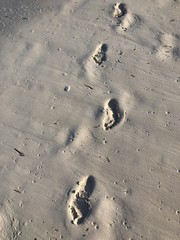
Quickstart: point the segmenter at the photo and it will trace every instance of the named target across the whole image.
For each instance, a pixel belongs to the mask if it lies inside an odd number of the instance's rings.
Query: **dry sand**
[[[55,240],[59,239],[74,240],[86,239],[91,240],[176,240],[180,239],[180,70],[180,0],[127,0],[123,2],[115,2],[108,0],[56,0],[52,1],[34,0],[28,1],[2,0],[0,4],[0,112],[0,153],[0,240]]]

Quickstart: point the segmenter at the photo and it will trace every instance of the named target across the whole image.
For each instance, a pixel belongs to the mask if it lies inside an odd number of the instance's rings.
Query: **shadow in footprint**
[[[93,176],[89,176],[87,180],[85,188],[85,192],[87,192],[87,197],[89,198],[93,192],[95,187],[95,180]]]
[[[116,124],[120,122],[121,121],[123,112],[120,110],[118,103],[116,99],[111,99],[108,104],[108,105],[111,109],[112,110],[114,119]]]
[[[102,116],[103,112],[103,108],[100,106],[98,106],[98,107],[95,113],[94,112],[95,118],[96,119],[98,119]]]
[[[108,45],[106,44],[102,44],[101,49],[104,53],[105,52],[108,50]]]
[[[175,56],[175,59],[179,59],[180,57],[180,47],[175,47],[173,51],[173,55]]]
[[[65,144],[65,146],[67,146],[73,142],[75,137],[75,129],[70,129],[72,130],[69,130]]]
[[[120,3],[119,8],[121,10],[122,14],[123,17],[127,12],[126,4],[122,3]]]

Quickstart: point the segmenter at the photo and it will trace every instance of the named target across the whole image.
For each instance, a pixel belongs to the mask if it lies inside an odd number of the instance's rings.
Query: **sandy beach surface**
[[[122,2],[114,2],[110,0],[0,0],[0,240],[84,240],[180,240],[180,0],[126,0]]]

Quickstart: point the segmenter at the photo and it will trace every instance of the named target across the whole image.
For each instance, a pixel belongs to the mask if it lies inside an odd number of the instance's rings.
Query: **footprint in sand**
[[[84,71],[86,74],[88,79],[93,82],[95,81],[100,77],[103,66],[103,64],[101,64],[107,60],[107,58],[106,53],[108,49],[108,48],[107,44],[103,43],[99,44],[98,44],[94,52],[91,53],[89,57],[88,57],[86,61],[85,60],[83,64],[84,66]],[[98,67],[101,66],[102,68]]]
[[[101,44],[97,46],[95,51],[92,57],[93,57],[93,60],[99,65],[101,65],[105,60],[106,62],[106,58],[107,46],[106,44]]]
[[[127,9],[125,4],[121,3],[115,3],[113,7],[113,17],[117,19],[117,27],[116,25],[115,30],[119,33],[126,32],[128,29],[136,24],[138,20],[138,17],[134,14],[128,10]]]
[[[112,99],[108,101],[105,106],[104,111],[105,111],[104,114],[105,115],[103,121],[103,126],[104,130],[112,129],[113,127],[122,121],[124,117],[124,113],[119,107],[118,101],[116,99]]]
[[[113,12],[113,17],[115,18],[119,18],[125,15],[127,12],[125,4],[121,3],[115,3],[113,7],[114,11]]]
[[[78,185],[78,187],[74,190],[72,191],[73,195],[70,198],[68,203],[68,207],[69,213],[71,220],[72,223],[78,225],[82,223],[89,214],[91,209],[90,197],[94,189],[95,185],[95,180],[93,176],[85,176],[81,181],[77,183]]]
[[[177,41],[176,37],[171,34],[169,34],[163,33],[161,38],[160,41],[160,45],[158,49],[157,48],[157,52],[156,56],[162,61],[166,61],[176,59],[178,56],[178,52],[176,47],[176,43]]]
[[[17,239],[18,236],[20,232],[20,224],[18,220],[14,217],[11,215],[10,211],[6,212],[5,209],[0,209],[0,239],[2,240],[13,239]]]

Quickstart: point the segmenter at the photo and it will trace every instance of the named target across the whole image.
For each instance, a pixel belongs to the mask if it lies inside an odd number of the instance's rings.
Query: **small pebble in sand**
[[[70,91],[70,86],[65,86],[64,89],[65,93],[66,92]]]
[[[128,188],[127,190],[126,188],[124,191],[125,194],[128,194],[129,192]]]

